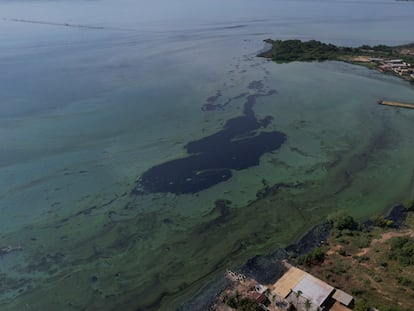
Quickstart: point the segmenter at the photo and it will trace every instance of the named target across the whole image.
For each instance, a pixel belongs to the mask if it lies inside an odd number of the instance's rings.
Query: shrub
[[[364,248],[369,247],[370,243],[371,243],[371,239],[369,237],[365,236],[361,236],[355,241],[355,245],[359,248]]]
[[[404,207],[408,210],[412,209],[414,206],[414,200],[412,199],[406,199],[403,204]]]
[[[375,281],[379,283],[383,281],[381,277],[377,275],[374,275],[373,278]]]
[[[342,275],[347,273],[350,268],[350,266],[341,262],[336,262],[330,269],[329,267],[329,271],[337,275]]]
[[[369,261],[369,257],[365,255],[361,255],[363,256],[356,256],[356,260],[360,263],[365,261]]]
[[[354,235],[353,231],[352,231],[348,229],[343,229],[342,233],[346,236],[354,236]]]
[[[396,278],[397,282],[402,285],[405,286],[409,285],[411,282],[411,280],[403,276],[399,276],[397,277]]]
[[[414,265],[414,239],[407,237],[397,237],[391,240],[391,249],[389,254],[389,258],[395,260],[396,260],[401,264],[405,266],[412,265]]]
[[[357,296],[357,297],[362,295],[366,292],[362,289],[358,288],[351,288],[351,293],[353,296]]]
[[[399,285],[405,286],[411,288],[413,291],[414,289],[414,281],[404,276],[397,276],[396,279]]]
[[[347,255],[346,251],[342,248],[338,250],[338,254],[342,256],[346,256]]]
[[[376,215],[371,218],[371,219],[374,225],[375,226],[384,228],[387,227],[392,227],[394,224],[395,223],[391,220],[383,218],[385,217],[380,215]]]
[[[366,280],[363,280],[364,285],[366,288],[370,288],[371,286],[371,281],[368,279],[364,279]]]
[[[240,299],[240,295],[236,294],[231,296],[227,301],[227,305],[234,309],[238,310],[247,311],[261,311],[262,309],[259,304],[255,301],[251,299],[247,298],[244,298]]]
[[[237,310],[246,311],[262,311],[262,309],[260,305],[255,301],[251,299],[247,298],[243,298],[239,303]]]
[[[321,247],[316,247],[318,248],[315,248],[307,254],[303,255],[298,258],[298,264],[301,265],[305,265],[309,266],[313,264],[323,263],[322,262],[324,261],[326,255],[325,252],[326,252],[325,248]]]
[[[387,262],[383,260],[379,260],[378,263],[379,265],[385,268],[389,265],[388,264]]]
[[[357,222],[353,219],[353,217],[343,212],[336,212],[338,213],[328,216],[327,220],[335,229],[342,230],[346,229],[351,230],[355,230],[359,228],[359,226]]]
[[[364,299],[357,299],[355,302],[354,311],[368,311],[370,308],[368,302]]]

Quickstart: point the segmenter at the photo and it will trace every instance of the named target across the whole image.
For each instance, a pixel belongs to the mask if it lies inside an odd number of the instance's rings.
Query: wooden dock
[[[378,103],[379,104],[383,105],[399,107],[408,108],[414,109],[414,104],[404,103],[391,101],[379,100]]]

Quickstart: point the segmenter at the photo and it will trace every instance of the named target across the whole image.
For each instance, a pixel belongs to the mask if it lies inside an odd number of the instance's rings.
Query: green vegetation
[[[394,47],[383,45],[372,46],[365,45],[358,47],[339,47],[332,44],[328,44],[313,40],[308,41],[294,40],[276,40],[268,39],[264,41],[272,45],[271,49],[259,55],[261,57],[270,58],[275,61],[280,63],[296,61],[316,61],[337,60],[342,61],[346,60],[350,57],[359,56],[366,56],[376,58],[397,58],[405,60],[403,61],[414,63],[414,56],[412,55],[400,53],[403,49],[412,48],[411,45],[398,46]]]
[[[347,254],[345,250],[341,248],[338,252],[339,255],[343,256],[347,256]]]
[[[244,311],[261,311],[262,309],[258,303],[251,299],[247,298],[241,298],[239,294],[236,291],[236,294],[228,298],[227,302],[228,306],[229,306],[234,309]]]
[[[354,230],[359,229],[359,224],[354,220],[352,216],[346,214],[345,212],[340,211],[332,215],[329,215],[327,218],[328,223],[330,223],[333,228],[337,230],[345,230],[343,229]]]
[[[309,266],[322,263],[324,261],[326,253],[326,248],[324,247],[317,247],[305,255],[298,257],[297,261],[299,265],[305,265]]]
[[[380,215],[374,215],[371,219],[373,223],[374,226],[381,227],[381,228],[392,227],[394,224],[395,223],[391,220],[385,218],[384,216]]]
[[[371,308],[370,307],[368,303],[365,299],[358,299],[356,302],[354,307],[354,311],[367,311]]]
[[[365,45],[358,47],[341,47],[314,40],[307,41],[295,40],[276,40],[268,39],[264,41],[272,45],[271,49],[258,55],[260,57],[269,58],[278,63],[286,63],[296,61],[308,62],[309,61],[325,61],[330,60],[343,61],[364,66],[370,69],[377,69],[388,72],[414,84],[414,78],[410,75],[412,72],[410,68],[405,71],[396,71],[390,67],[385,68],[382,60],[400,59],[410,64],[414,63],[414,45],[395,46],[395,47],[383,45],[371,46]]]
[[[404,276],[398,276],[396,277],[397,283],[410,288],[413,290],[414,290],[414,280],[412,280]]]
[[[405,266],[414,265],[414,239],[407,237],[396,237],[391,240],[391,247],[390,251],[389,256],[390,259],[397,260],[401,265]]]
[[[328,222],[333,226],[328,240],[329,248],[325,254],[324,261],[318,265],[307,265],[304,261],[305,269],[312,274],[352,294],[356,300],[354,311],[368,311],[371,306],[383,311],[409,311],[414,310],[414,238],[411,237],[414,229],[414,212],[409,210],[403,226],[399,228],[393,228],[383,216],[376,216],[371,220],[377,225],[368,228],[356,223],[352,218],[343,213],[337,213],[328,217]]]
[[[414,200],[412,199],[406,199],[403,204],[406,209],[408,210],[412,210],[414,207]]]
[[[411,229],[414,230],[414,210],[411,212],[409,212],[405,221],[405,226],[406,226]]]
[[[274,41],[269,39],[265,41],[272,44],[272,49],[268,52],[262,54],[261,56],[268,57],[278,62],[305,61],[313,61],[336,60],[338,56],[339,48],[331,44],[326,44],[319,41],[314,40],[303,42],[299,40],[285,40],[287,41],[278,40]]]

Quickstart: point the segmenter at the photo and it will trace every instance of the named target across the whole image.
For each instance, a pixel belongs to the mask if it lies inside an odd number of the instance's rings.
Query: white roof
[[[293,292],[297,293],[297,292],[301,291],[301,296],[306,298],[311,301],[313,307],[317,307],[321,306],[333,291],[335,288],[322,281],[308,274],[302,278],[302,280],[293,288]]]
[[[337,289],[334,294],[333,297],[333,298],[341,303],[346,306],[349,306],[350,302],[351,303],[354,298],[350,295],[345,292],[344,292],[341,290]]]
[[[258,293],[263,294],[268,289],[267,287],[260,284],[259,284],[255,286],[255,289]]]
[[[393,63],[388,65],[391,67],[397,67],[395,68],[402,67],[407,67],[405,63]]]

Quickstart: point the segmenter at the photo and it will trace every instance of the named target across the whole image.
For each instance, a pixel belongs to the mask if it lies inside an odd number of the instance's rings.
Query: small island
[[[383,72],[393,74],[414,84],[414,69],[411,64],[414,64],[414,44],[403,45],[394,47],[383,45],[372,46],[364,45],[360,47],[341,47],[314,40],[307,41],[295,40],[276,40],[268,39],[264,41],[272,46],[269,50],[258,55],[260,57],[268,58],[278,63],[286,63],[296,61],[306,62],[313,61],[342,61],[360,65]]]

